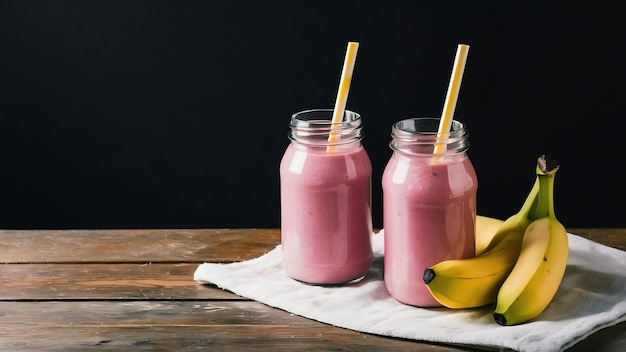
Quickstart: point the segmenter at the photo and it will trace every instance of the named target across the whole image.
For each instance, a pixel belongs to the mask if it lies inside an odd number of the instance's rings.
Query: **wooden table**
[[[344,351],[468,351],[463,347],[419,342],[365,334],[320,323],[240,297],[211,285],[202,285],[193,281],[193,274],[199,263],[241,261],[261,256],[280,242],[280,231],[276,229],[201,229],[197,230],[0,230],[0,351],[193,351],[200,350],[319,351],[323,350]],[[624,351],[626,347],[626,322],[600,331],[573,347],[570,351]],[[622,250],[626,250],[626,229],[568,229],[569,231]]]

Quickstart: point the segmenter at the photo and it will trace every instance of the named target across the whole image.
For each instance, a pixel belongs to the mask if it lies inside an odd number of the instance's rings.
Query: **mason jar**
[[[397,300],[405,304],[424,307],[441,306],[430,294],[422,278],[425,269],[443,260],[467,258],[475,255],[476,198],[478,182],[475,170],[467,153],[470,145],[466,125],[454,119],[449,133],[438,136],[439,118],[410,118],[395,123],[392,127],[390,146],[393,152],[384,170],[382,179],[383,197],[384,257],[384,283],[389,294]]]
[[[372,167],[370,159],[361,142],[363,135],[363,121],[358,113],[346,110],[340,123],[332,123],[333,109],[315,109],[296,113],[291,118],[288,136],[290,142],[285,151],[280,164],[281,238],[282,265],[287,274],[294,279],[311,284],[345,284],[361,279],[368,273],[372,258],[371,238],[372,232],[371,207],[371,187]]]

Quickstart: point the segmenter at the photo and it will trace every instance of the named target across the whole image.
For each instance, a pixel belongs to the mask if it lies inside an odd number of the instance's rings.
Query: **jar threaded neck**
[[[359,114],[349,110],[345,111],[342,121],[337,123],[332,122],[333,109],[314,109],[296,113],[292,115],[290,123],[290,130],[287,137],[294,142],[311,146],[329,146],[351,144],[360,141],[363,137],[363,129],[361,116]],[[339,137],[330,142],[330,134],[335,134]]]
[[[393,150],[408,154],[419,155],[434,155],[435,145],[441,143],[446,146],[444,155],[457,154],[466,152],[470,146],[468,139],[469,135],[466,125],[457,120],[453,120],[450,131],[440,136],[438,133],[439,118],[409,118],[395,123],[392,127],[390,147]]]

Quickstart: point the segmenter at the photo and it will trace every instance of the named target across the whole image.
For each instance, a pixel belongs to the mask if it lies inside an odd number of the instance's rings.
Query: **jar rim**
[[[412,136],[415,135],[436,136],[438,133],[439,122],[441,119],[437,117],[414,117],[410,118],[404,119],[393,124],[392,129],[392,135]],[[450,131],[443,135],[449,135],[450,137],[467,134],[467,128],[466,124],[458,120],[452,120]]]
[[[340,128],[353,128],[362,124],[362,120],[360,114],[351,110],[345,109],[341,122],[333,123],[332,120],[334,110],[329,108],[319,108],[317,109],[311,109],[305,110],[292,114],[290,124],[291,128],[305,129],[310,128],[324,128],[328,129],[332,127],[333,129]]]
[[[301,144],[313,146],[323,146],[352,144],[359,141],[363,138],[363,123],[360,114],[350,110],[345,110],[342,121],[336,123],[332,122],[334,109],[310,109],[298,112],[292,115],[290,123],[290,130],[288,134],[288,138]]]
[[[467,151],[470,145],[468,140],[469,134],[466,124],[456,120],[452,121],[451,128],[448,133],[439,134],[438,131],[440,118],[434,117],[414,117],[401,120],[393,124],[391,134],[392,140],[389,145],[391,149],[405,153],[419,155],[432,155],[435,144],[442,144],[446,146],[446,153],[457,153]]]

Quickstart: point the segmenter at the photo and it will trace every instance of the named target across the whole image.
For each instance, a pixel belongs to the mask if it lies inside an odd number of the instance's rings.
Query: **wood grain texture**
[[[0,302],[0,344],[3,348],[18,351],[93,351],[149,350],[172,351],[209,350],[259,350],[264,351],[274,348],[289,351],[327,351],[331,350],[350,351],[472,351],[476,349],[377,336],[334,327],[269,307],[254,301],[238,302],[150,301],[146,302],[130,301],[87,301],[69,302],[48,301],[44,302]],[[621,324],[603,330],[574,346],[569,351],[623,351],[626,333],[626,324]]]
[[[269,251],[280,243],[280,229],[214,229],[170,230],[148,229],[146,230],[0,230],[0,248],[4,249],[0,259],[0,263],[137,263],[166,262],[173,263],[232,262],[252,259]],[[569,232],[618,249],[626,250],[626,229],[583,229],[571,228]]]
[[[0,246],[3,250],[0,263],[137,263],[162,262],[176,263],[185,262],[195,263],[208,262],[231,262],[245,260],[260,256],[275,247],[280,241],[280,231],[276,229],[212,229],[190,230],[157,230],[0,230]]]
[[[0,265],[0,299],[9,300],[143,300],[182,299],[242,299],[241,297],[211,285],[201,285],[193,280],[193,273],[199,264],[172,264],[168,263],[132,264],[105,264],[10,264]]]
[[[393,350],[418,351],[462,351],[452,346],[420,345],[415,342],[371,335],[334,327],[269,307],[257,302],[202,302],[184,301],[116,302],[87,302],[0,302],[0,331],[0,345],[17,350],[63,351],[116,350],[163,350],[167,351],[208,350],[243,350],[266,351],[273,348],[290,351],[322,351],[332,349],[360,351],[377,350],[384,346]]]
[[[265,351],[277,349],[288,351],[477,351],[472,348],[376,336],[335,327],[308,319],[241,297],[212,285],[202,285],[193,281],[193,274],[199,263],[208,262],[227,263],[251,259],[268,252],[280,243],[280,231],[276,229],[220,229],[176,230],[0,230],[0,264],[0,288],[0,351],[15,351]],[[626,344],[626,322],[598,331],[571,348],[567,352],[590,351],[621,352]],[[568,229],[567,231],[622,250],[626,247],[626,229]]]
[[[0,335],[0,345],[11,351],[85,352],[94,351],[173,351],[177,352],[198,351],[283,351],[292,352],[347,351],[371,352],[378,351],[449,352],[472,351],[464,348],[438,344],[422,344],[412,341],[377,336],[326,326],[304,328],[285,326],[247,326],[225,325],[212,327],[200,326],[130,326],[122,327],[92,326],[49,327],[40,331],[35,331],[20,327],[10,327],[4,330],[6,335],[19,336],[18,338],[4,338]]]
[[[595,242],[599,243],[622,250],[626,250],[626,229],[612,229],[606,228],[590,229],[572,228],[567,230],[570,233],[582,236]]]

